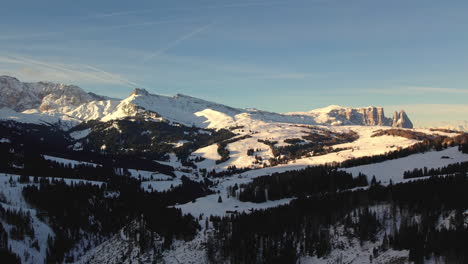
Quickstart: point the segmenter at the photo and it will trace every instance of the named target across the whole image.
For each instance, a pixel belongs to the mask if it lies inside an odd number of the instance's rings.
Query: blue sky
[[[25,81],[45,80],[76,84],[89,91],[116,97],[126,97],[133,87],[143,87],[154,93],[171,95],[182,93],[238,107],[250,107],[279,112],[304,111],[332,104],[351,106],[381,105],[391,110],[405,108],[411,117],[422,125],[447,119],[456,120],[468,120],[468,1],[400,0],[364,0],[204,1],[53,1],[4,1],[0,18],[0,74],[13,75]]]

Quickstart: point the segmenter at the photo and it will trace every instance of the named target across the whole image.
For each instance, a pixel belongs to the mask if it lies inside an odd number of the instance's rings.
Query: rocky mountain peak
[[[147,96],[151,94],[145,89],[141,88],[135,88],[130,94],[130,96],[135,95],[140,95]]]
[[[315,125],[319,124],[332,126],[339,125],[388,126],[408,128],[412,129],[413,125],[404,111],[395,114],[393,119],[385,117],[383,107],[372,106],[357,108],[342,107],[335,105],[306,112],[281,114],[258,110],[233,108],[228,106],[181,94],[174,96],[155,95],[151,94],[145,89],[135,88],[128,98],[122,100],[105,97],[83,91],[80,87],[73,85],[60,84],[48,82],[24,83],[13,77],[5,76],[0,76],[0,108],[5,107],[12,109],[19,113],[30,109],[32,113],[61,115],[68,118],[75,118],[79,120],[109,120],[129,117],[145,112],[159,119],[163,118],[172,122],[202,127],[223,128],[254,120],[261,122],[270,122]]]
[[[398,113],[396,110],[394,113],[392,124],[393,127],[408,128],[413,128],[413,125],[409,118],[404,110],[402,110]]]
[[[357,125],[380,126],[397,126],[407,128],[412,128],[413,126],[411,122],[405,113],[401,114],[401,119],[399,113],[392,119],[385,116],[384,109],[383,107],[372,106],[355,108],[336,106],[338,105],[331,105],[326,107],[306,112],[288,113],[294,115],[303,115],[310,116],[321,123],[333,125]]]
[[[5,107],[10,108],[18,112],[31,109],[37,109],[42,112],[61,107],[76,107],[82,104],[95,100],[95,97],[87,93],[79,87],[74,85],[59,84],[48,82],[24,83],[13,77],[7,76],[0,76],[0,93],[3,95],[0,98],[0,108]]]

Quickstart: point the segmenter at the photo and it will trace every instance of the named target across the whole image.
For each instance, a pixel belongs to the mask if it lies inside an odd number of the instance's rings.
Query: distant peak
[[[18,81],[18,82],[20,81],[16,78],[11,76],[5,75],[0,75],[0,79],[7,80],[11,80]]]
[[[176,98],[186,98],[191,99],[204,100],[202,99],[201,99],[191,96],[184,94],[178,93],[173,97]]]
[[[181,93],[178,93],[174,96],[177,97],[192,97]]]
[[[325,107],[312,110],[309,112],[319,112],[326,113],[330,112],[334,110],[340,110],[346,108],[338,105],[330,105]]]
[[[146,96],[151,94],[145,89],[140,88],[136,88],[131,92],[130,96],[133,95],[144,95]]]

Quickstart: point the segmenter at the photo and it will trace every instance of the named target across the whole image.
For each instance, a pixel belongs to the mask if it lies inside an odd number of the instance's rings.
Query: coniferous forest
[[[255,211],[248,214],[242,213],[224,217],[211,217],[215,231],[207,241],[211,262],[216,263],[221,260],[226,260],[232,263],[294,263],[300,256],[307,255],[326,256],[332,249],[332,237],[336,235],[334,227],[341,226],[348,237],[353,237],[362,243],[378,240],[378,234],[383,235],[383,240],[379,241],[374,249],[375,257],[390,248],[397,250],[409,250],[409,260],[418,263],[424,263],[425,258],[442,257],[449,263],[466,263],[468,259],[468,224],[465,220],[465,212],[468,207],[468,177],[463,175],[444,177],[434,177],[420,181],[384,186],[377,184],[371,185],[368,189],[340,192],[331,192],[305,197],[300,197],[287,205],[272,209]],[[440,215],[450,215],[450,227],[438,225]],[[377,208],[388,208],[383,211]]]

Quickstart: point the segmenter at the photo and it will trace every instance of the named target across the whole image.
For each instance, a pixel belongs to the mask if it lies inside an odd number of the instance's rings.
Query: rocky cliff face
[[[315,114],[319,113],[323,115],[324,113],[330,117],[331,117],[333,121],[343,125],[358,125],[381,126],[388,126],[404,128],[413,128],[413,125],[406,114],[403,110],[399,113],[395,112],[393,119],[386,117],[384,113],[384,109],[380,107],[371,106],[362,108],[352,108],[336,106],[331,106],[329,107],[309,112]]]
[[[377,107],[371,106],[366,108],[345,108],[345,113],[338,113],[341,115],[345,115],[346,119],[355,124],[369,125],[376,126],[374,125],[386,126],[391,124],[390,119],[385,117],[384,113],[384,109],[381,107]]]
[[[62,107],[67,107],[72,108],[91,101],[102,100],[102,97],[96,95],[87,93],[77,86],[52,83],[48,82],[28,83],[24,83],[13,77],[5,76],[0,76],[0,94],[2,95],[0,98],[0,108],[7,107],[19,112],[30,109],[39,109],[41,112]]]
[[[32,88],[22,83],[17,79],[12,77],[6,76],[0,76],[0,108],[6,107],[12,109],[16,111],[21,111],[25,110],[39,107],[41,100],[32,90]]]
[[[403,109],[399,113],[395,111],[394,114],[392,122],[392,127],[407,128],[413,128],[413,124],[412,123]]]

